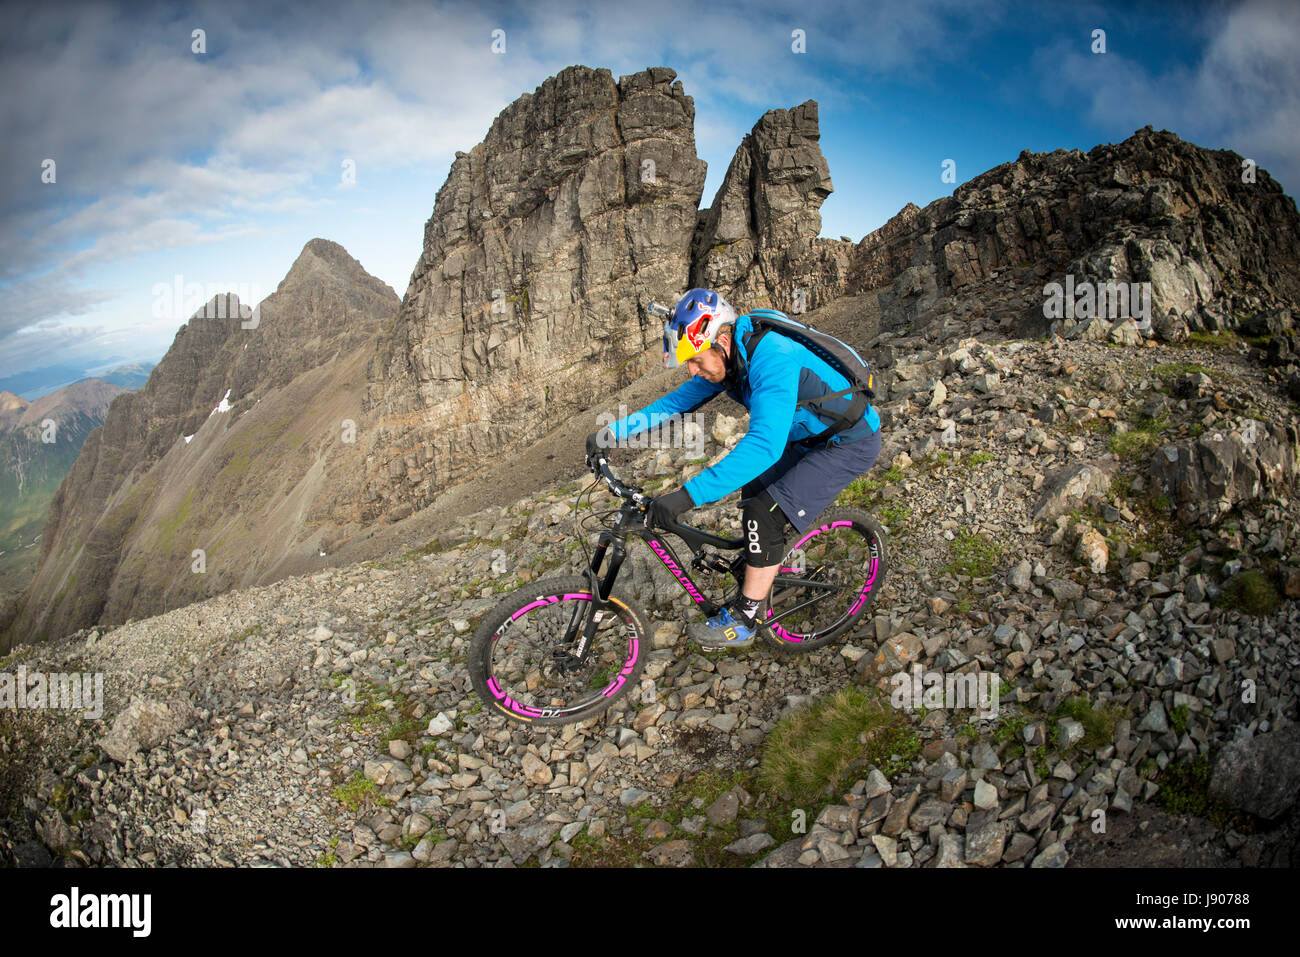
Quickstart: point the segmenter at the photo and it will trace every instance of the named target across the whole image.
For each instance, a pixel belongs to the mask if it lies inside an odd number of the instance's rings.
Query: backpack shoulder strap
[[[747,365],[752,358],[760,342],[771,330],[771,326],[756,319],[753,323],[751,330],[745,337],[742,344]]]
[[[848,380],[849,387],[817,397],[800,400],[798,404],[824,417],[835,419],[828,428],[797,443],[811,448],[828,442],[841,432],[855,425],[866,412],[871,391],[869,383],[865,386],[854,381],[854,377],[845,368],[836,370]],[[808,348],[808,343],[802,341],[804,337],[793,335],[783,330],[782,323],[789,321],[784,315],[770,310],[756,310],[750,314],[752,327],[751,332],[745,337],[744,346],[747,363],[752,357],[763,337],[775,329],[803,344]],[[852,398],[848,407],[841,413],[824,409],[821,404],[850,394]],[[809,349],[816,355],[817,351]]]

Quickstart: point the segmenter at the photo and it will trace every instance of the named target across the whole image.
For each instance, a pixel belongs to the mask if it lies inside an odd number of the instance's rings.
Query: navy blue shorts
[[[802,534],[818,515],[853,481],[871,469],[879,454],[882,442],[879,430],[850,443],[834,443],[810,449],[797,444],[789,444],[778,461],[758,477],[742,488],[742,496],[748,498],[759,494],[766,489],[798,532]]]

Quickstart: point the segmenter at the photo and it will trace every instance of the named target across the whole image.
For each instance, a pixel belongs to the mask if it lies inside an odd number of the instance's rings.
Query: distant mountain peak
[[[0,391],[0,412],[7,412],[25,409],[30,403],[13,393],[8,391]]]
[[[84,379],[37,399],[26,406],[19,421],[20,425],[35,425],[47,418],[59,420],[75,415],[86,415],[94,419],[97,423],[102,422],[113,399],[127,391],[122,387],[97,378]]]
[[[335,279],[372,288],[378,291],[388,291],[390,295],[396,295],[381,281],[367,273],[361,264],[349,254],[345,248],[336,242],[316,237],[307,243],[278,287],[277,292],[307,281],[317,281]]]

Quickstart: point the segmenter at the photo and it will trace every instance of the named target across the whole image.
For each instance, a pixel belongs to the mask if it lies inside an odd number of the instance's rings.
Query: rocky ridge
[[[1150,282],[1150,321],[1163,339],[1177,339],[1189,331],[1235,329],[1240,318],[1292,307],[1300,290],[1296,278],[1300,255],[1300,223],[1294,202],[1264,170],[1243,173],[1244,158],[1229,150],[1205,150],[1170,133],[1146,127],[1121,143],[1039,154],[1027,152],[962,184],[953,193],[920,209],[911,204],[856,246],[849,259],[845,294],[873,294],[885,330],[915,332],[934,326],[947,336],[968,334],[952,312],[957,303],[996,302],[998,327],[1028,337],[1068,328],[1066,322],[1044,318],[1045,283]]]
[[[400,518],[430,503],[443,486],[462,480],[486,458],[533,442],[564,419],[590,406],[656,364],[648,350],[661,339],[640,305],[667,290],[684,289],[689,270],[689,251],[706,170],[694,147],[694,105],[671,69],[655,68],[615,80],[608,70],[569,67],[499,114],[484,140],[468,153],[458,153],[425,229],[424,244],[385,353],[371,365],[368,404],[382,416],[368,468],[368,517]]]
[[[887,443],[877,468],[845,493],[889,526],[892,569],[870,617],[844,641],[807,657],[773,658],[761,647],[723,658],[695,653],[681,635],[686,598],[637,551],[621,584],[655,619],[654,650],[640,686],[608,717],[539,735],[483,714],[465,675],[464,652],[472,625],[516,583],[577,566],[570,527],[575,485],[468,517],[446,540],[378,564],[342,568],[222,596],[164,616],[21,651],[4,668],[104,670],[107,678],[104,721],[73,721],[53,712],[4,713],[8,798],[22,810],[0,845],[20,863],[165,863],[363,866],[556,866],[613,863],[900,867],[1056,866],[1142,860],[1143,829],[1183,834],[1169,863],[1294,864],[1299,773],[1295,760],[1297,632],[1296,414],[1284,374],[1260,363],[1265,351],[1236,336],[1200,336],[1187,343],[1005,340],[985,337],[944,343],[883,334],[863,347],[895,358],[882,373]],[[941,709],[905,714],[915,742],[805,808],[806,830],[791,834],[792,808],[757,775],[778,720],[842,687],[879,688],[914,664],[940,672],[994,672],[1003,680],[998,717]],[[1179,456],[1183,472],[1169,479],[1169,450],[1241,444],[1249,434],[1268,451],[1231,458],[1258,480],[1216,485],[1202,521],[1171,524],[1170,509],[1192,475],[1227,466]],[[653,490],[703,467],[682,449],[627,452],[623,469]],[[739,438],[741,423],[723,411],[709,425],[715,458]],[[1226,807],[1213,825],[1179,810],[1207,792]],[[703,525],[735,523],[726,501],[692,514]],[[1198,791],[1176,772],[1199,761],[1211,785]],[[1110,828],[1094,833],[1100,810]]]

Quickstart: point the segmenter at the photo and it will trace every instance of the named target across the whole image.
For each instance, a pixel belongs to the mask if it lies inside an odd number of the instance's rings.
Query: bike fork
[[[609,565],[603,578],[598,576],[609,547],[609,541],[600,541],[585,573],[589,581],[592,597],[586,608],[575,608],[561,642],[555,653],[557,658],[566,657],[565,666],[575,668],[583,663],[598,626],[605,615],[609,596],[626,553],[621,543],[615,541],[613,554],[609,556]]]

